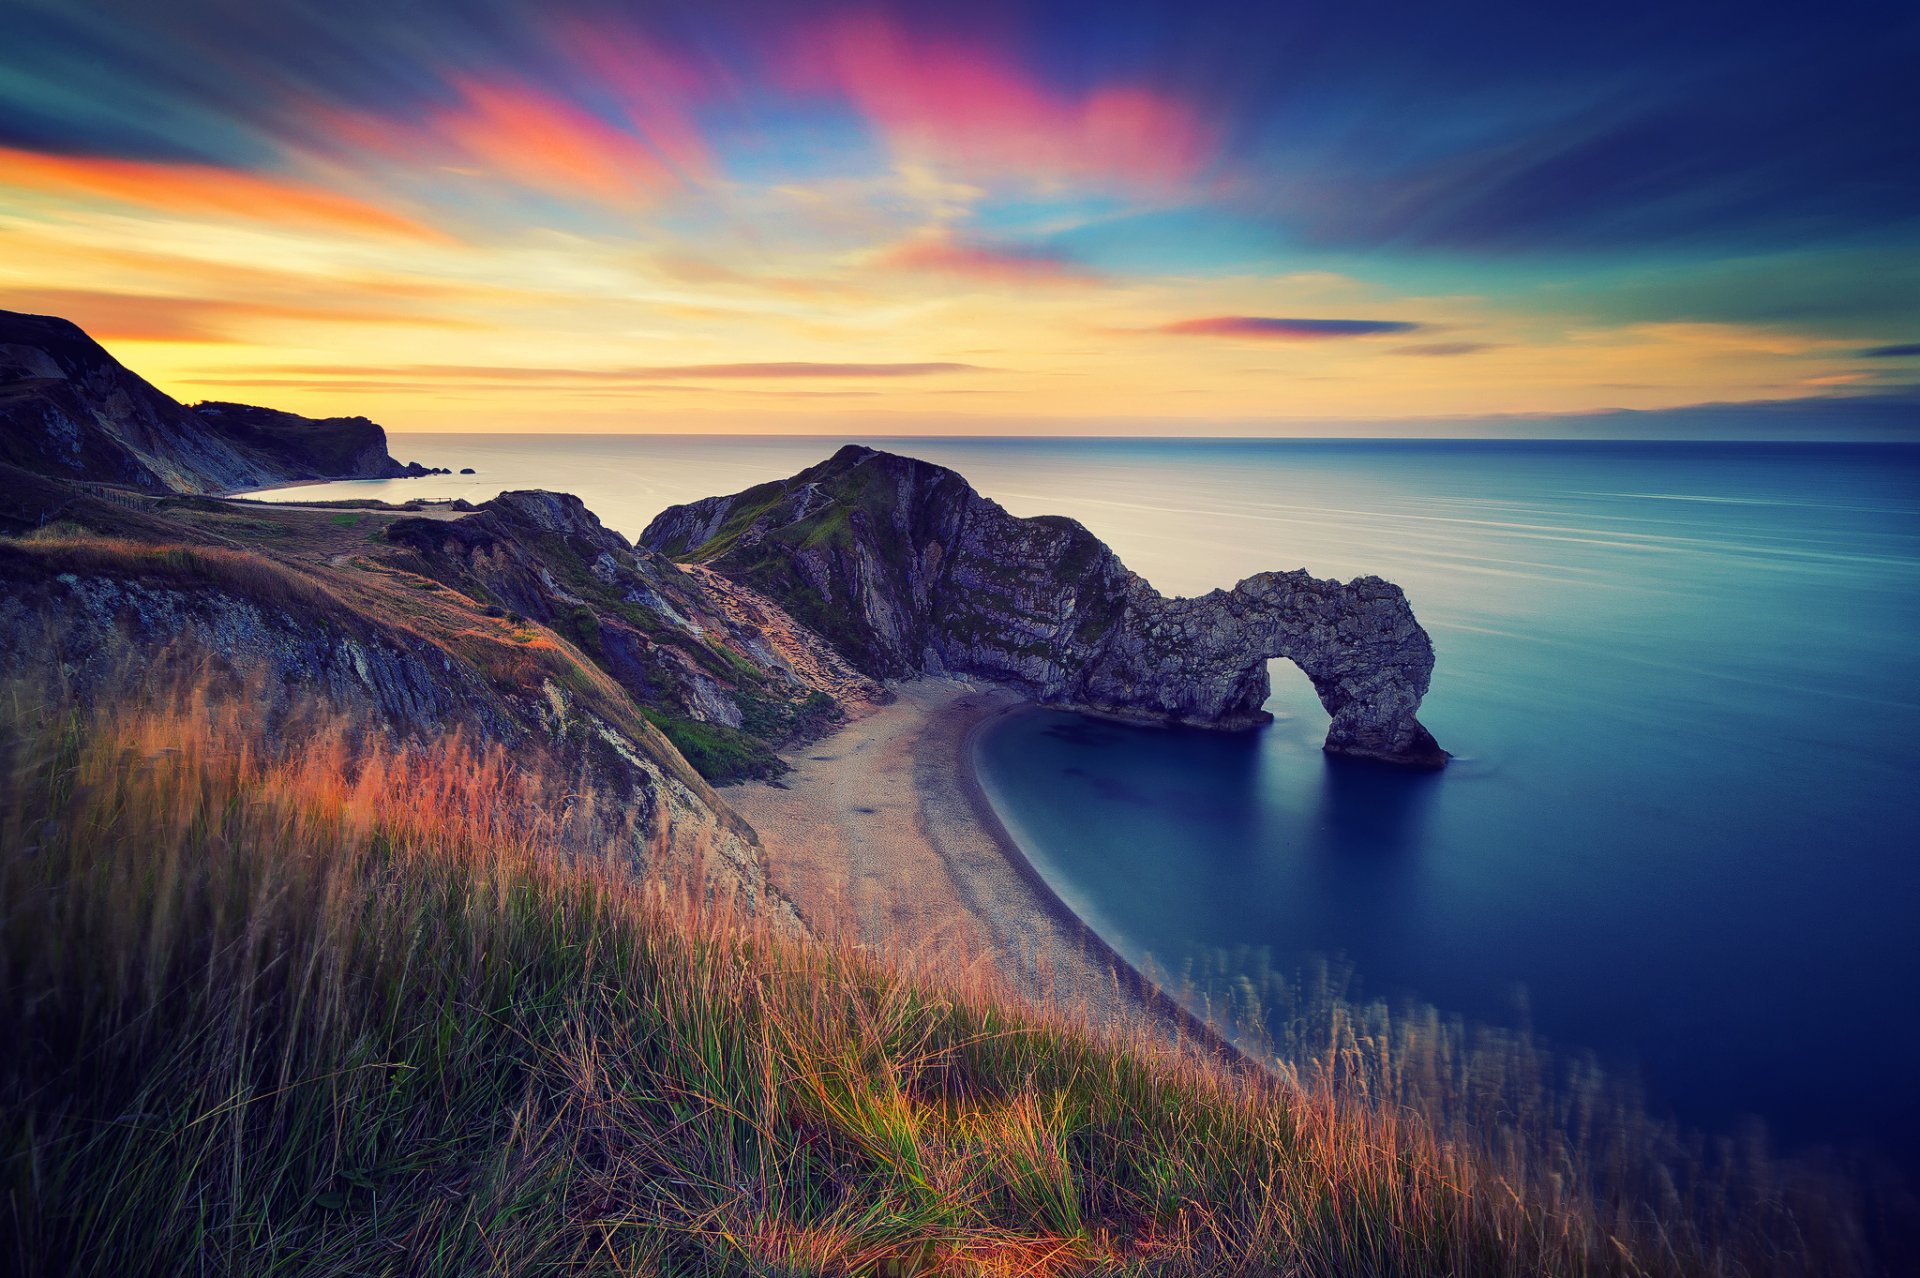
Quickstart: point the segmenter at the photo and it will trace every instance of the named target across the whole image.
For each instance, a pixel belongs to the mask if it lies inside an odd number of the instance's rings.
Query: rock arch
[[[642,533],[641,544],[684,561],[698,562],[773,600],[826,637],[865,673],[882,679],[928,671],[972,674],[1015,685],[1042,701],[1133,718],[1242,729],[1265,719],[1269,658],[1287,658],[1304,670],[1331,716],[1327,751],[1414,766],[1441,767],[1448,757],[1416,718],[1434,666],[1433,648],[1399,587],[1373,576],[1344,583],[1313,578],[1304,571],[1258,573],[1230,590],[1191,598],[1163,598],[1079,523],[1060,517],[1017,518],[973,490],[955,471],[852,444],[793,478],[666,510]]]

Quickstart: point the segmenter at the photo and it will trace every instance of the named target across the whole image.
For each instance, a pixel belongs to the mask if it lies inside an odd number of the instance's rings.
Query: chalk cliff
[[[1307,674],[1331,717],[1327,751],[1420,767],[1441,767],[1448,757],[1416,717],[1434,665],[1432,645],[1397,585],[1369,576],[1344,583],[1314,578],[1303,571],[1264,573],[1199,598],[1163,598],[1078,522],[1060,517],[1015,518],[946,468],[860,446],[850,446],[792,478],[666,510],[641,535],[642,547],[703,567],[764,595],[837,646],[863,672],[886,679],[929,670],[979,675],[1019,687],[1041,700],[1115,715],[1232,728],[1258,723],[1269,691],[1268,658],[1290,658]]]

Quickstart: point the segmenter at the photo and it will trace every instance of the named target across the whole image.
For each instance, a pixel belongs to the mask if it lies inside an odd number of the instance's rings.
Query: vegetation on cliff
[[[5,1267],[24,1275],[176,1272],[309,1274],[740,1273],[905,1273],[1711,1274],[1833,1272],[1858,1260],[1843,1218],[1782,1197],[1774,1180],[1752,1175],[1702,1218],[1682,1199],[1653,1205],[1596,1196],[1590,1163],[1460,1143],[1420,1116],[1325,1084],[1268,1082],[1149,1042],[1103,1038],[1071,1014],[1016,1005],[982,979],[905,970],[857,948],[799,938],[669,883],[637,881],[616,844],[599,856],[555,855],[596,819],[592,794],[459,740],[363,749],[354,724],[317,712],[285,746],[261,740],[243,706],[199,696],[84,715],[13,688],[0,710],[0,1033],[12,1045],[0,1070],[0,1177],[6,1188]],[[1379,1055],[1348,1026],[1320,1045],[1330,1059]]]
[[[446,669],[407,692],[383,688],[393,717],[440,731],[456,723],[515,739],[507,718],[554,717],[544,706],[558,694],[584,703],[630,738],[646,740],[657,727],[679,749],[655,749],[670,771],[690,760],[708,782],[777,774],[785,768],[774,751],[844,720],[844,706],[885,695],[822,642],[765,601],[740,597],[721,579],[690,574],[606,530],[575,498],[543,493],[508,493],[477,509],[368,503],[312,509],[192,496],[150,496],[101,491],[0,466],[0,525],[25,537],[0,549],[0,578],[15,583],[0,659],[36,660],[34,640],[46,625],[71,627],[81,596],[95,647],[108,632],[126,631],[126,649],[151,656],[188,629],[222,628],[208,614],[213,596],[265,607],[307,636],[298,662],[285,647],[285,626],[249,627],[246,639],[226,633],[213,645],[236,663],[272,666],[293,686],[320,682],[336,653],[323,634],[385,637],[384,648],[445,656]],[[114,582],[161,584],[188,609],[113,594]],[[504,696],[526,703],[516,716],[476,714]]]

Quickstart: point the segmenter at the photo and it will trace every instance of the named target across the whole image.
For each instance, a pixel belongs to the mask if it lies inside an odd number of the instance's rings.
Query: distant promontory
[[[326,479],[411,477],[437,472],[416,463],[400,464],[389,453],[384,429],[364,417],[312,419],[281,411],[218,401],[185,407],[124,367],[78,326],[59,318],[0,311],[0,462],[55,478],[119,485],[151,493],[214,493]]]

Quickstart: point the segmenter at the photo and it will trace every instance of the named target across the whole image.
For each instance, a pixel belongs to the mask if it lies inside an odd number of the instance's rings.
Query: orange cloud
[[[1191,181],[1218,151],[1217,132],[1187,105],[1142,85],[1109,85],[1078,95],[1051,87],[995,49],[911,36],[883,14],[850,14],[803,30],[784,70],[792,88],[841,96],[867,117],[901,154],[958,168],[981,178],[1012,176],[1045,184],[1065,180],[1168,190]]]
[[[0,147],[0,185],[63,196],[92,197],[158,211],[195,216],[233,217],[366,234],[444,240],[445,235],[421,223],[345,195],[294,181],[204,165],[174,164],[96,157],[62,156]]]
[[[502,178],[532,190],[568,198],[586,198],[617,206],[653,202],[682,179],[647,140],[531,85],[461,76],[452,81],[460,99],[455,105],[428,112],[417,121],[317,108],[324,132],[340,144],[411,165],[428,164]],[[683,158],[692,144],[678,135],[668,143]]]
[[[698,380],[857,378],[896,378],[991,371],[975,364],[948,362],[894,362],[848,363],[805,361],[780,361],[772,362],[634,366],[622,368],[507,367],[480,365],[329,366],[294,365],[267,368],[254,371],[300,377],[419,378],[485,383],[631,383]]]
[[[368,310],[237,300],[122,293],[104,290],[31,288],[0,290],[0,304],[7,309],[58,316],[74,322],[98,340],[224,343],[249,341],[253,326],[264,320],[319,321],[352,324],[401,324],[442,328],[481,328],[486,326],[467,319]]]

